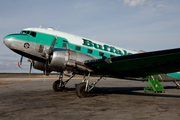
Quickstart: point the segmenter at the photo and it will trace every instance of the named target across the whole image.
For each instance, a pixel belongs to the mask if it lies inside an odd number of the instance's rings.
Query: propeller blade
[[[44,74],[44,84],[46,80],[47,69],[48,65],[47,67],[48,63],[48,59],[46,59],[45,67]]]
[[[31,74],[32,66],[33,66],[33,62],[31,62],[30,65],[30,69],[29,74]]]
[[[45,76],[47,72],[48,63],[48,59],[46,59],[45,68]]]
[[[44,73],[46,76],[47,72],[48,64],[50,55],[54,54],[53,53],[53,50],[57,39],[57,35],[56,35],[51,45],[52,46],[50,46],[48,51],[44,53],[42,53],[42,56],[46,58],[45,67]]]
[[[20,62],[20,66],[22,64],[23,56],[21,56]]]
[[[30,64],[29,77],[30,77],[31,72],[33,64],[34,64],[34,61],[30,59],[26,60],[31,63]]]
[[[22,69],[20,65],[20,62],[18,62],[18,66]]]
[[[57,38],[57,35],[56,35],[49,49],[48,54],[49,55],[51,55],[53,52],[54,46],[56,42]]]

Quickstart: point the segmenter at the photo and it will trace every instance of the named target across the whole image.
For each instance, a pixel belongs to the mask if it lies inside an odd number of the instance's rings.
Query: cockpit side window
[[[20,35],[21,34],[29,34],[31,32],[29,31],[21,31]]]
[[[35,37],[36,37],[36,32],[32,32],[31,30],[30,36]]]

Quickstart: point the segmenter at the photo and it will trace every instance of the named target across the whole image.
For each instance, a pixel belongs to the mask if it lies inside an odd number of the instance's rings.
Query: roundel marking
[[[24,47],[25,49],[29,49],[30,48],[30,44],[28,43],[24,43]]]

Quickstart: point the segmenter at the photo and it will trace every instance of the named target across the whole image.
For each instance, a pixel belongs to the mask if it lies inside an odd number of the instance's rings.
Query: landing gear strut
[[[177,89],[180,89],[180,84],[176,81],[174,81],[175,85],[176,83]]]
[[[71,74],[73,75],[67,80],[63,82],[63,72],[60,72],[59,79],[54,82],[52,88],[53,86],[53,90],[56,92],[57,91],[61,91],[65,90],[65,86],[69,81],[70,79],[74,77],[75,74]]]
[[[77,85],[76,89],[76,93],[78,97],[82,98],[90,96],[90,92],[95,86],[102,78],[104,76],[99,77],[101,78],[99,79],[95,82],[90,85],[89,84],[89,79],[88,81],[90,74],[89,72],[87,79],[85,78],[85,74],[83,80],[81,83]]]

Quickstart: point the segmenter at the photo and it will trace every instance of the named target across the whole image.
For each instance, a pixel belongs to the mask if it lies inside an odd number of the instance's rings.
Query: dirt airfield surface
[[[66,91],[62,92],[54,92],[52,89],[52,83],[59,78],[56,75],[51,77],[46,77],[33,75],[29,77],[28,75],[22,77],[18,76],[6,75],[0,77],[0,83],[13,83],[8,85],[0,85],[0,120],[57,120],[55,119],[63,120],[146,120],[153,120],[151,119],[160,120],[176,120],[180,119],[180,90],[178,90],[173,82],[164,82],[165,89],[165,93],[147,93],[143,91],[145,86],[145,82],[135,81],[130,81],[119,79],[110,78],[106,78],[106,80],[101,80],[96,86],[91,93],[91,97],[85,98],[77,98],[75,91],[75,87],[82,81],[82,77],[74,77],[66,86]],[[89,82],[94,81],[99,78],[91,77]]]

